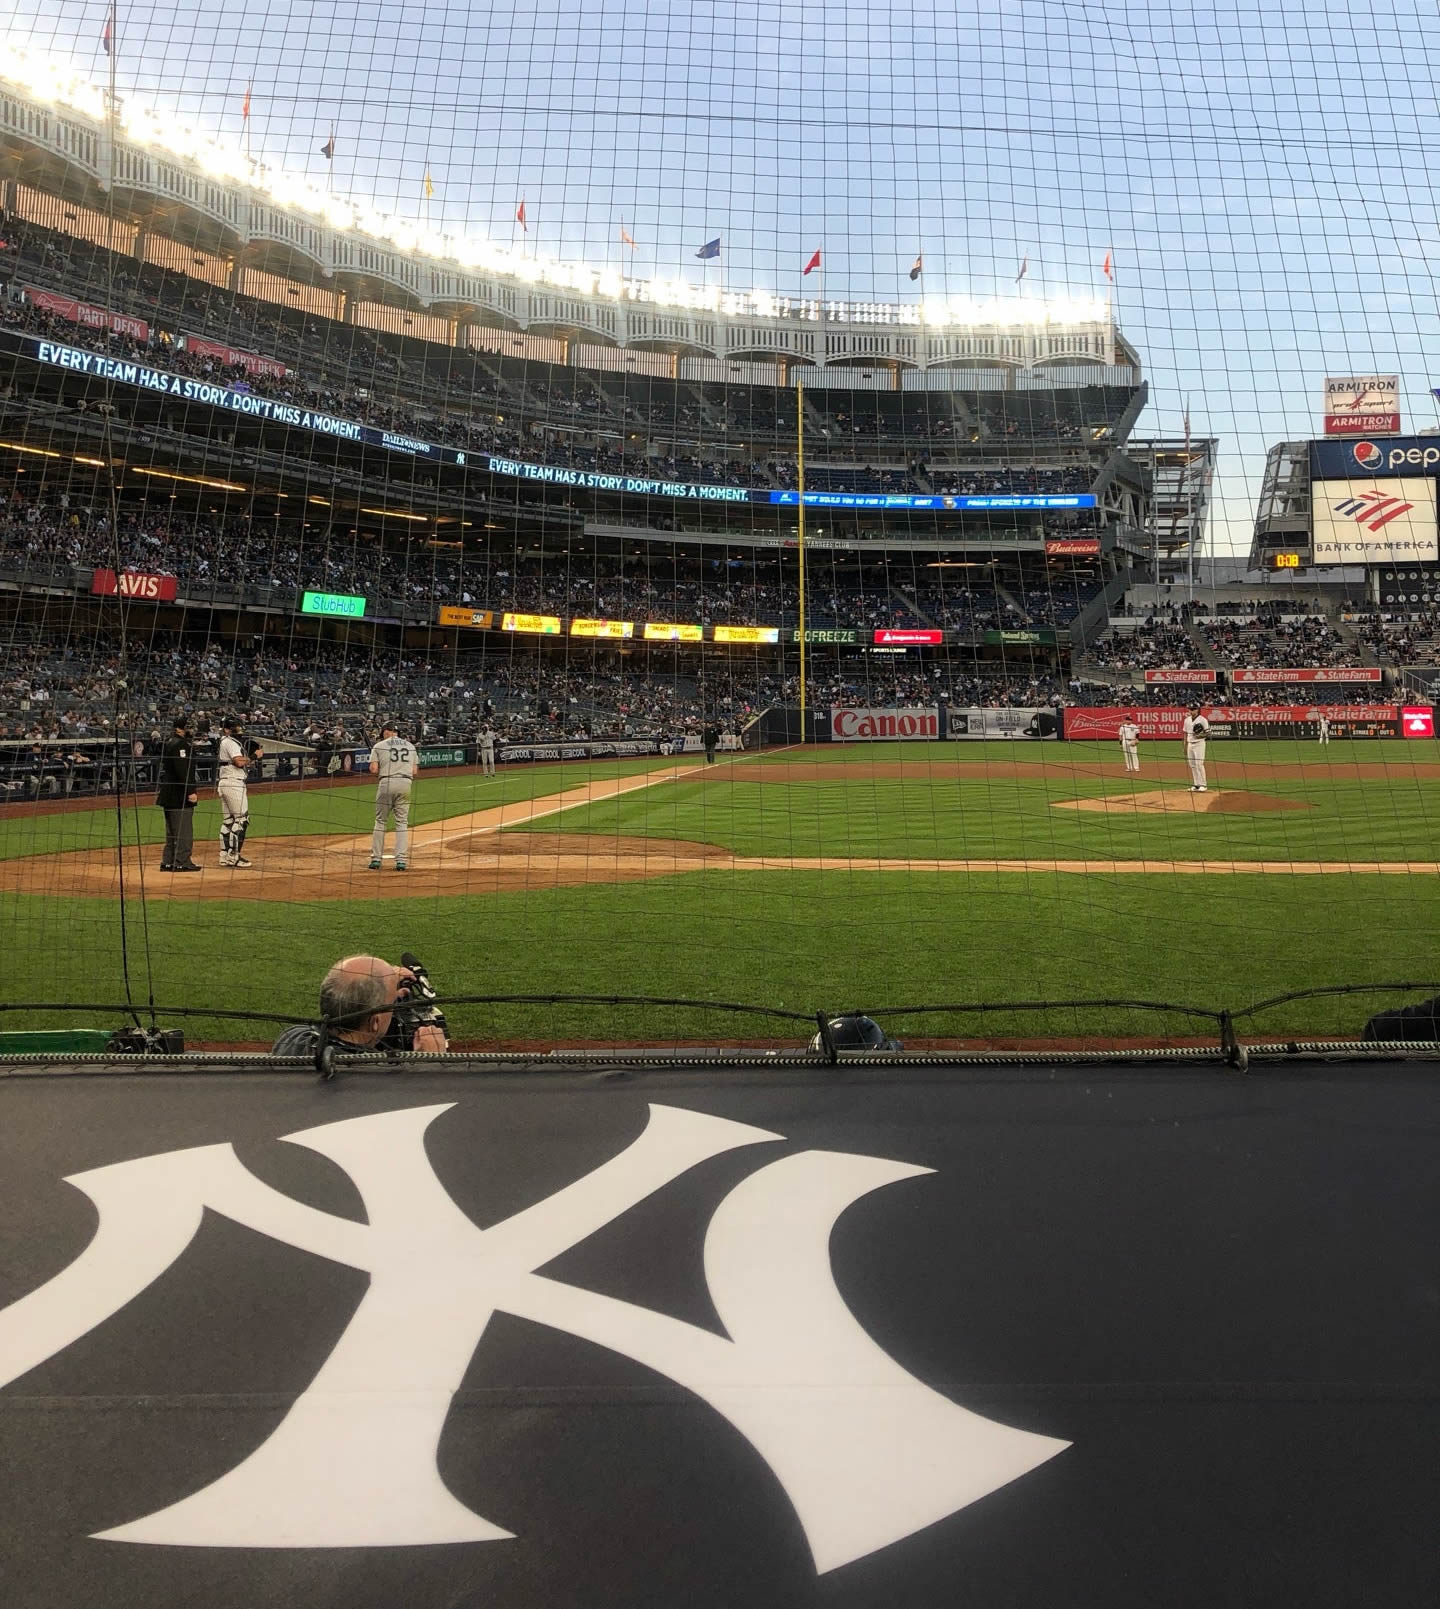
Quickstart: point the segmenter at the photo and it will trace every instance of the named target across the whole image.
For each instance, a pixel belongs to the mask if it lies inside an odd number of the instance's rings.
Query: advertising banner
[[[91,582],[91,594],[98,596],[116,596],[157,601],[173,601],[178,595],[178,579],[171,575],[129,571],[116,572],[111,568],[94,569]]]
[[[421,769],[451,766],[461,766],[467,763],[466,749],[461,746],[421,746],[418,750],[418,762]]]
[[[149,341],[149,324],[138,318],[116,313],[66,297],[27,286],[24,293],[31,305],[86,327],[106,329],[130,336],[139,341]]]
[[[854,646],[860,642],[860,632],[855,629],[823,628],[807,628],[804,633],[804,639],[807,644]],[[797,628],[792,628],[787,641],[793,644],[799,644],[801,640],[801,631]]]
[[[873,644],[879,646],[937,646],[943,643],[944,635],[943,631],[936,629],[875,629],[873,633]]]
[[[1401,425],[1397,375],[1380,376],[1330,377],[1325,378],[1322,409],[1326,437],[1374,434],[1398,435]]]
[[[946,738],[953,741],[996,739],[1056,739],[1059,734],[1059,711],[1048,708],[991,707],[959,709],[951,707],[946,712]]]
[[[1144,671],[1144,679],[1147,685],[1168,684],[1207,686],[1216,684],[1217,674],[1214,670],[1191,669],[1159,669]]]
[[[1440,556],[1437,549],[1436,486],[1434,479],[1400,478],[1376,482],[1372,480],[1318,481],[1312,484],[1313,563],[1318,566],[1348,564],[1383,564],[1433,560]]]
[[[629,757],[658,754],[660,745],[656,738],[613,740],[577,740],[554,743],[504,744],[497,749],[497,760],[507,763],[526,763],[606,757]]]
[[[1321,714],[1328,718],[1333,736],[1380,737],[1400,735],[1399,709],[1392,705],[1355,705],[1217,706],[1205,704],[1201,710],[1210,722],[1210,738],[1313,735]],[[1139,726],[1141,740],[1182,741],[1186,707],[1178,705],[1174,707],[1137,706],[1096,708],[1077,707],[1064,710],[1064,733],[1068,740],[1118,740],[1118,726],[1129,717]]]
[[[522,478],[530,481],[586,489],[682,499],[746,503],[753,498],[748,489],[733,486],[670,481],[526,462],[492,455],[486,462],[490,473]]]
[[[1404,706],[1401,711],[1401,734],[1408,739],[1424,738],[1433,740],[1435,732],[1434,707],[1427,705],[1422,706]]]
[[[909,709],[832,709],[830,713],[831,740],[837,742],[893,741],[903,739],[938,740],[940,732],[938,707]]]
[[[1373,478],[1440,473],[1440,438],[1408,436],[1357,440],[1315,440],[1310,443],[1311,480],[1344,480],[1358,475]]]
[[[1065,708],[1063,724],[1065,737],[1072,740],[1111,739],[1118,741],[1118,729],[1122,722],[1131,718],[1139,728],[1141,739],[1180,740],[1183,734],[1182,725],[1186,711],[1184,707],[1141,706],[1085,707]],[[1203,712],[1212,719],[1216,712],[1207,704]]]
[[[459,627],[469,629],[488,629],[493,625],[494,615],[492,610],[478,610],[463,606],[439,606],[437,624],[443,627]]]
[[[634,623],[630,621],[576,618],[570,622],[570,633],[571,637],[618,639],[628,639],[634,635]]]
[[[643,629],[643,641],[670,641],[700,643],[703,639],[703,627],[696,624],[658,623],[646,623]]]
[[[260,421],[336,439],[369,444],[391,451],[464,467],[467,451],[429,443],[414,437],[330,415],[285,400],[136,362],[39,338],[33,344],[38,362],[71,372],[152,393],[232,411]],[[130,320],[143,332],[146,326]]]
[[[1044,549],[1046,556],[1098,556],[1102,548],[1098,537],[1091,538],[1068,538],[1046,539]]]
[[[1002,645],[1037,645],[1054,646],[1057,641],[1056,629],[1052,627],[1034,627],[1030,628],[998,629],[985,630],[982,641],[989,646]]]
[[[779,628],[763,626],[736,626],[718,625],[713,628],[713,640],[718,643],[747,644],[776,644],[779,640]]]
[[[1094,509],[1097,505],[1096,496],[1087,493],[1043,494],[1038,493],[965,495],[936,494],[931,495],[806,491],[803,498],[805,507],[834,508],[941,510],[950,511],[1002,511]],[[754,500],[784,506],[799,506],[802,496],[797,490],[746,493]]]
[[[332,594],[313,591],[304,591],[301,601],[301,612],[305,614],[340,617],[362,618],[365,613],[367,600],[364,596]]]
[[[522,634],[547,635],[559,635],[562,631],[562,623],[559,617],[507,612],[502,615],[502,630]]]
[[[1235,684],[1278,684],[1282,685],[1312,683],[1379,683],[1384,679],[1381,667],[1371,667],[1325,667],[1302,669],[1269,667],[1236,669],[1228,673]]]
[[[281,361],[254,353],[233,348],[222,343],[188,334],[182,338],[185,349],[199,356],[210,357],[227,366],[244,368],[249,374],[283,379],[289,371]]]

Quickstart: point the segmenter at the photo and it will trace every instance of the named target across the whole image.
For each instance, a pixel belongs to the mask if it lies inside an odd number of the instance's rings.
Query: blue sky
[[[742,0],[543,0],[490,5],[175,0],[120,5],[120,89],[238,138],[244,84],[253,77],[255,154],[321,176],[318,147],[336,124],[336,187],[418,217],[427,160],[435,180],[434,222],[506,241],[522,194],[538,241],[551,254],[619,263],[618,221],[639,241],[638,268],[699,277],[695,248],[722,234],[725,282],[798,293],[803,260],[823,245],[828,296],[913,299],[905,271],[923,249],[928,293],[1006,295],[1025,256],[1031,294],[1098,294],[1105,251],[1114,251],[1120,326],[1140,350],[1153,390],[1142,433],[1178,432],[1188,395],[1194,428],[1222,437],[1220,546],[1245,548],[1266,445],[1314,432],[1325,374],[1400,372],[1406,429],[1434,426],[1440,217],[1427,153],[1438,149],[1436,6],[1398,3],[1328,13],[1288,0],[1267,9],[1091,0],[874,7]],[[104,0],[14,0],[10,30],[100,76]]]

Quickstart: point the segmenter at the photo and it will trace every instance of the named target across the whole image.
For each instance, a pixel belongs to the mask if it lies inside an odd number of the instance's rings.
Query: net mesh
[[[1127,1042],[1205,1032],[1177,1008],[1238,1011],[1286,991],[1423,977],[1436,896],[1430,686],[1437,662],[1435,456],[1425,441],[1436,203],[1422,158],[1435,117],[1430,38],[1416,9],[1246,12],[1042,2],[1018,8],[589,4],[531,7],[51,4],[14,6],[0,70],[0,787],[0,903],[17,941],[1,1031],[197,1014],[191,1041],[257,1044],[315,1009],[322,974],[343,955],[418,955],[452,1005],[450,1037],[475,1046],[790,1042],[798,1030],[705,1003],[819,1015],[869,1008],[907,1038]],[[1286,1036],[1345,1034],[1393,997],[1380,991],[1281,1005],[1262,1024]],[[1203,760],[1181,730],[1191,705],[1211,723]],[[1023,1006],[905,1019],[905,1005]]]

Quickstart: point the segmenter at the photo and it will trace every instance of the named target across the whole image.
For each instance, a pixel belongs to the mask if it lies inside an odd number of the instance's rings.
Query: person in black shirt
[[[165,813],[165,841],[160,870],[173,872],[195,872],[201,869],[192,859],[193,837],[193,813],[198,797],[195,787],[195,753],[187,716],[176,716],[173,735],[164,743],[161,753],[160,781],[155,802]]]
[[[1432,998],[1415,1005],[1383,1011],[1372,1016],[1365,1024],[1362,1035],[1364,1041],[1419,1042],[1433,1042],[1440,1039],[1440,998]]]
[[[703,728],[703,744],[707,766],[716,763],[716,751],[720,738],[720,729],[717,723],[712,721]]]

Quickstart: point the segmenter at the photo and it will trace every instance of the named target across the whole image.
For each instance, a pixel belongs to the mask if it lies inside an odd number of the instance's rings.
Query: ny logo
[[[769,1163],[733,1189],[716,1210],[705,1235],[704,1272],[724,1335],[535,1272],[688,1170],[719,1154],[783,1137],[696,1111],[653,1105],[646,1130],[623,1152],[558,1192],[484,1231],[460,1211],[427,1162],[425,1130],[448,1106],[429,1106],[340,1121],[286,1137],[340,1165],[362,1196],[366,1222],[340,1218],[272,1189],[243,1167],[230,1144],[185,1149],[104,1167],[70,1178],[99,1209],[94,1240],[68,1268],[0,1313],[0,1387],[42,1363],[130,1303],[183,1254],[207,1209],[284,1243],[369,1273],[369,1287],[328,1359],[269,1438],[226,1475],[175,1504],[99,1535],[126,1542],[213,1547],[363,1547],[494,1541],[513,1535],[459,1503],[442,1483],[435,1458],[451,1400],[494,1311],[515,1315],[602,1345],[670,1378],[728,1419],[770,1467],[795,1507],[818,1571],[828,1571],[920,1530],[1039,1466],[1068,1443],[996,1424],[956,1405],[907,1373],[873,1342],[851,1315],[830,1274],[829,1239],[838,1215],[869,1191],[931,1170],[863,1155],[809,1151]]]

